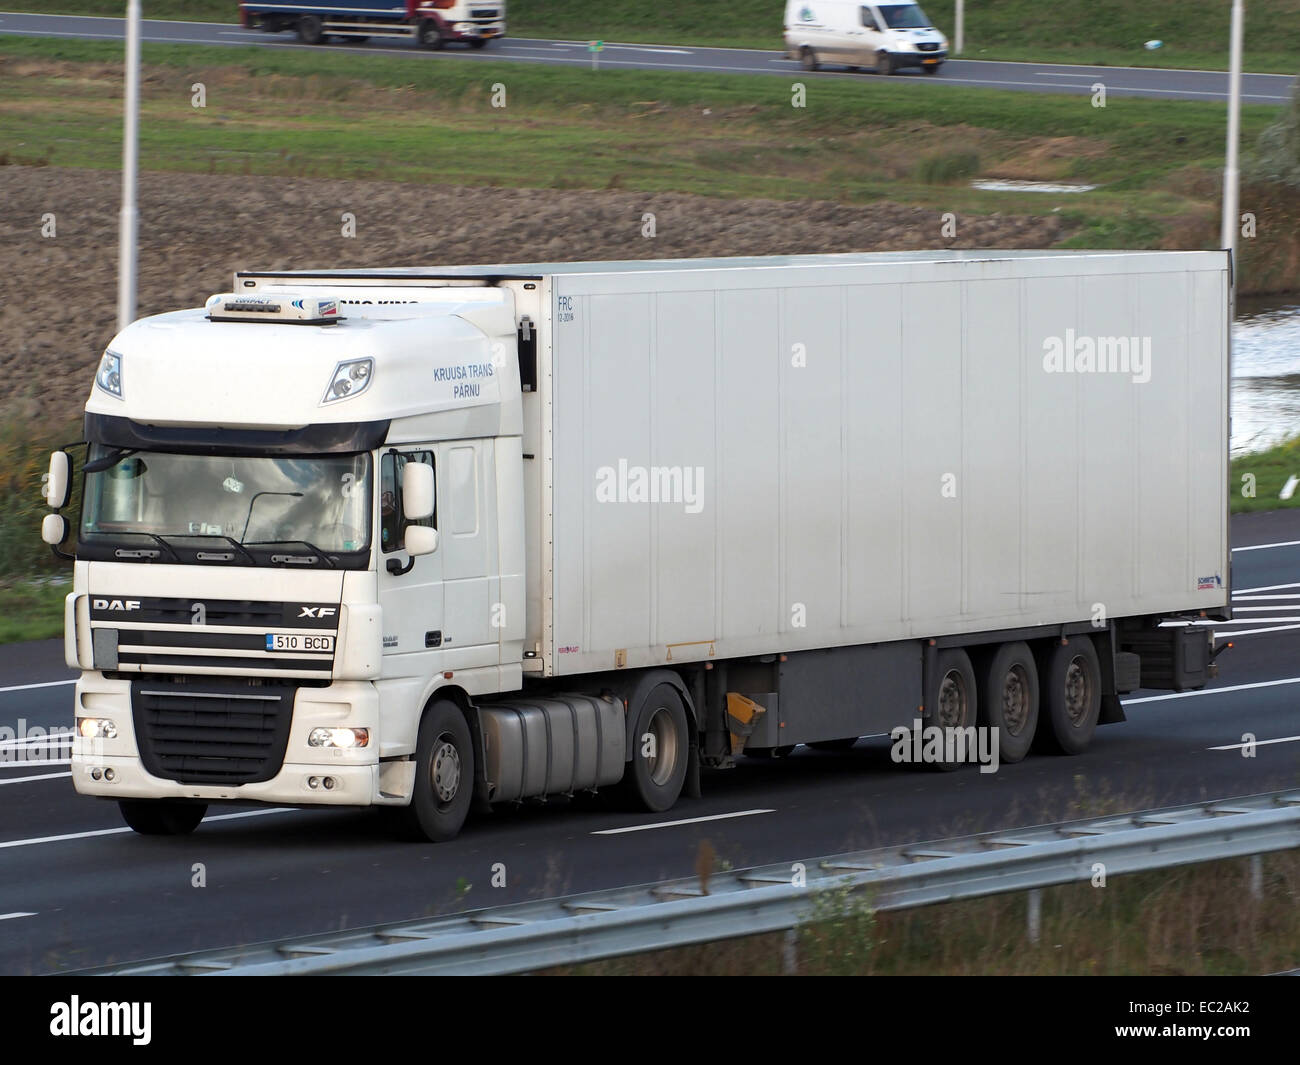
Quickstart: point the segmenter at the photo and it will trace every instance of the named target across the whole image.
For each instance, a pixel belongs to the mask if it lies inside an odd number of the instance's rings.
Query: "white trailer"
[[[985,728],[1008,763],[1038,746],[1080,753],[1099,723],[1124,720],[1118,694],[1138,688],[1200,688],[1214,672],[1211,620],[1228,618],[1228,260],[1212,252],[941,252],[235,275],[234,293],[129,326],[110,343],[85,412],[89,449],[67,622],[67,661],[80,670],[73,775],[78,791],[119,800],[131,826],[154,833],[192,830],[208,803],[228,801],[392,806],[412,833],[436,840],[456,834],[470,806],[621,785],[636,806],[659,811],[698,791],[698,769],[905,730]],[[55,455],[46,497],[57,510],[69,497],[66,457]],[[68,523],[57,513],[46,520],[46,540],[63,543]]]

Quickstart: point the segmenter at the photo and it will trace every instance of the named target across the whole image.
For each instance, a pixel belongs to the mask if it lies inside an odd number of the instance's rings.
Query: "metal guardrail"
[[[517,904],[383,927],[342,932],[87,970],[98,975],[510,974],[740,936],[790,930],[808,917],[817,894],[836,889],[870,893],[871,909],[880,912],[1091,880],[1100,862],[1107,876],[1300,848],[1300,791],[1263,795],[861,852],[713,875],[704,891],[696,878]]]

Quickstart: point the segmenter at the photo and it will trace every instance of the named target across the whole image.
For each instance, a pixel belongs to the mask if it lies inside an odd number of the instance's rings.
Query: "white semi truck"
[[[699,769],[905,729],[991,729],[1005,764],[1039,746],[1080,753],[1099,724],[1124,720],[1118,694],[1141,688],[1196,689],[1214,672],[1211,621],[1230,616],[1227,493],[1229,266],[1221,252],[941,252],[241,274],[203,307],[137,320],[108,344],[85,409],[84,473],[77,529],[61,512],[72,495],[69,452],[52,456],[43,536],[60,552],[75,531],[74,587],[66,602],[66,659],[77,670],[72,777],[79,793],[118,800],[128,823],[142,833],[187,833],[214,802],[386,806],[414,836],[441,841],[457,834],[471,807],[620,786],[637,808],[661,812],[699,789]]]

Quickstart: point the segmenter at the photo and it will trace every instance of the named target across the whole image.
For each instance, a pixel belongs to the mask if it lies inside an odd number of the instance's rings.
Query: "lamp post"
[[[1238,161],[1244,8],[1244,0],[1233,0],[1231,29],[1228,126],[1224,181],[1221,247],[1229,251],[1234,263],[1234,279],[1238,226],[1239,176]]]
[[[964,0],[956,0],[955,17],[954,44],[954,54],[958,55],[962,54],[964,47]]]
[[[123,136],[123,180],[119,227],[118,326],[119,331],[135,320],[137,308],[137,236],[138,232],[137,197],[138,135],[141,16],[141,0],[128,0],[125,70],[125,90]]]

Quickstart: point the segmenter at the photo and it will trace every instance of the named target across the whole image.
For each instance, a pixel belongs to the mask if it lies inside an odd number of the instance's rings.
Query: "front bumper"
[[[451,23],[446,26],[445,35],[448,40],[490,39],[504,37],[504,23],[484,23],[480,24],[460,23]]]
[[[74,788],[80,794],[122,799],[189,799],[282,804],[367,805],[385,802],[379,787],[379,700],[374,684],[361,681],[335,682],[326,687],[299,687],[296,692],[283,758],[267,766],[275,775],[244,783],[187,781],[153,773],[140,756],[142,738],[147,742],[151,726],[139,723],[132,702],[132,682],[86,670],[76,684],[76,717],[103,717],[113,722],[117,733],[113,739],[89,740],[74,736],[71,766]],[[370,741],[366,747],[353,749],[310,747],[307,740],[313,728],[342,726],[370,729]],[[138,737],[138,725],[146,730]]]
[[[944,50],[929,52],[906,52],[890,53],[896,67],[920,67],[941,65],[947,58],[948,53]]]

